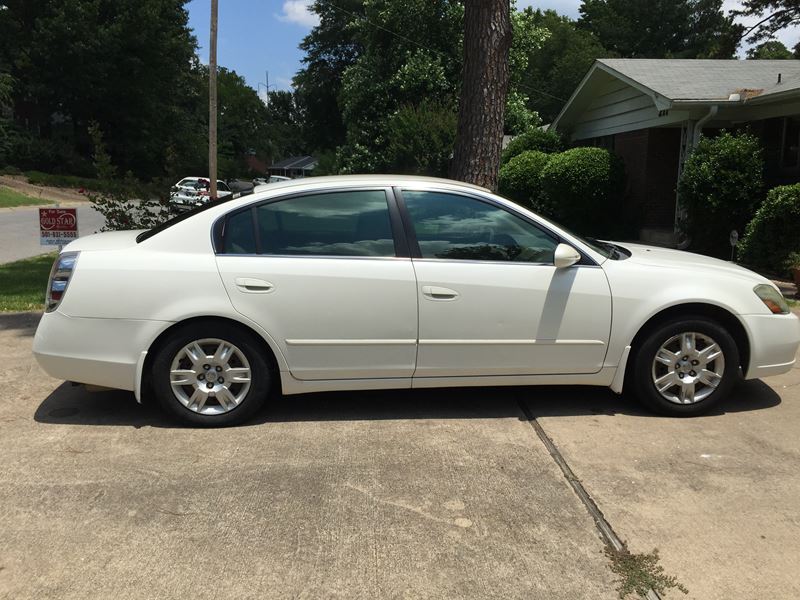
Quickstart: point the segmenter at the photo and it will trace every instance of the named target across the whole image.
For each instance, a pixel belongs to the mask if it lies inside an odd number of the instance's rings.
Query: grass
[[[0,208],[36,205],[42,205],[53,204],[50,201],[25,195],[5,186],[0,186]]]
[[[25,311],[42,310],[44,304],[46,287],[52,265],[56,255],[52,253],[0,265],[0,312]]]

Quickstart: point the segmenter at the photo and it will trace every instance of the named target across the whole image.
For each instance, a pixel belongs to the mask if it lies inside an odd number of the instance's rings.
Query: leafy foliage
[[[723,0],[584,0],[580,8],[581,17],[578,23],[581,28],[593,32],[604,47],[620,56],[629,58],[733,58],[743,27],[734,23],[734,17],[723,13]]]
[[[388,120],[388,134],[387,160],[394,172],[400,173],[445,176],[448,168],[455,135],[457,116],[454,107],[429,99],[424,99],[418,106],[410,105],[402,107]]]
[[[525,207],[538,211],[550,212],[543,206],[541,188],[541,175],[551,156],[538,150],[527,150],[511,158],[506,164],[501,167],[499,175],[499,193]]]
[[[746,264],[762,269],[769,273],[782,273],[793,266],[793,254],[800,252],[800,184],[775,187],[769,191],[766,199],[747,226],[745,234],[737,248],[739,259]]]
[[[624,187],[624,170],[620,160],[605,149],[592,147],[578,147],[552,156],[542,171],[541,181],[544,198],[541,210],[543,214],[582,234],[611,236],[620,231],[621,224],[616,219]]]
[[[91,123],[90,129],[94,150],[93,154],[99,180],[105,182],[104,191],[89,194],[89,198],[94,208],[105,217],[105,225],[102,230],[117,230],[150,229],[167,220],[170,216],[167,198],[154,199],[147,193],[153,190],[144,190],[130,174],[123,181],[115,180],[116,168],[112,164],[103,139],[103,133],[97,123]]]
[[[563,148],[563,143],[561,138],[557,132],[553,131],[546,131],[536,127],[528,130],[520,135],[513,138],[503,152],[501,159],[501,164],[505,164],[514,157],[526,151],[535,150],[547,153],[553,153],[560,152]]]
[[[691,247],[693,251],[724,257],[729,253],[729,235],[731,230],[743,231],[763,197],[763,164],[762,151],[758,138],[748,133],[733,134],[725,131],[715,138],[703,137],[685,164],[678,186],[679,199],[686,212],[686,221],[683,228],[691,240]]]
[[[684,594],[688,594],[688,589],[679,582],[675,576],[667,575],[662,566],[658,564],[660,559],[657,548],[646,554],[633,554],[628,549],[626,544],[619,550],[607,545],[605,553],[611,564],[611,569],[619,578],[617,590],[620,598],[624,599],[634,594],[641,598],[645,598],[651,589],[662,596],[670,589],[676,589]]]
[[[793,53],[781,42],[777,40],[769,40],[747,50],[747,59],[759,59],[763,60],[770,59],[790,59],[794,58]]]
[[[552,122],[595,60],[602,57],[611,57],[615,55],[604,48],[591,31],[576,27],[575,21],[552,10],[532,10],[529,6],[524,12],[531,14],[536,26],[548,33],[538,48],[532,50],[529,56],[527,67],[521,79],[521,86],[530,96],[529,107],[537,112],[545,123]]]

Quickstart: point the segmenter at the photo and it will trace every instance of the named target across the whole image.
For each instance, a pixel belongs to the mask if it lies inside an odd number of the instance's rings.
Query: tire
[[[191,324],[177,329],[156,352],[151,367],[151,384],[154,395],[164,410],[172,417],[184,424],[193,426],[216,427],[240,424],[251,418],[266,403],[272,380],[271,368],[263,349],[254,335],[232,324],[208,322]]]
[[[636,398],[650,409],[662,415],[684,417],[705,414],[725,398],[739,378],[740,359],[736,343],[726,329],[716,322],[702,316],[679,317],[656,326],[646,337],[635,351],[631,377]]]

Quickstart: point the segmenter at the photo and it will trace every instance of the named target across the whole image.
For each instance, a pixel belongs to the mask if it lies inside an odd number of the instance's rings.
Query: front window
[[[553,264],[557,239],[537,226],[499,207],[470,197],[441,192],[408,190],[403,192],[403,198],[415,230],[422,258],[494,261],[502,261]]]

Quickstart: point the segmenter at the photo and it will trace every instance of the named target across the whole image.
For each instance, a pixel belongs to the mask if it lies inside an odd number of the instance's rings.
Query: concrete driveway
[[[800,597],[796,574],[800,551],[798,425],[800,421],[800,370],[775,380],[772,388],[758,381],[741,386],[723,413],[699,419],[673,420],[643,415],[633,403],[602,390],[582,388],[497,389],[319,394],[281,399],[251,425],[222,431],[174,428],[154,407],[139,407],[129,393],[90,393],[44,376],[29,356],[36,314],[0,315],[0,454],[0,598],[500,598],[549,599],[616,598],[615,586],[595,523],[532,427],[523,411],[532,412],[618,534],[637,553],[659,547],[665,568],[689,588],[689,599]]]

